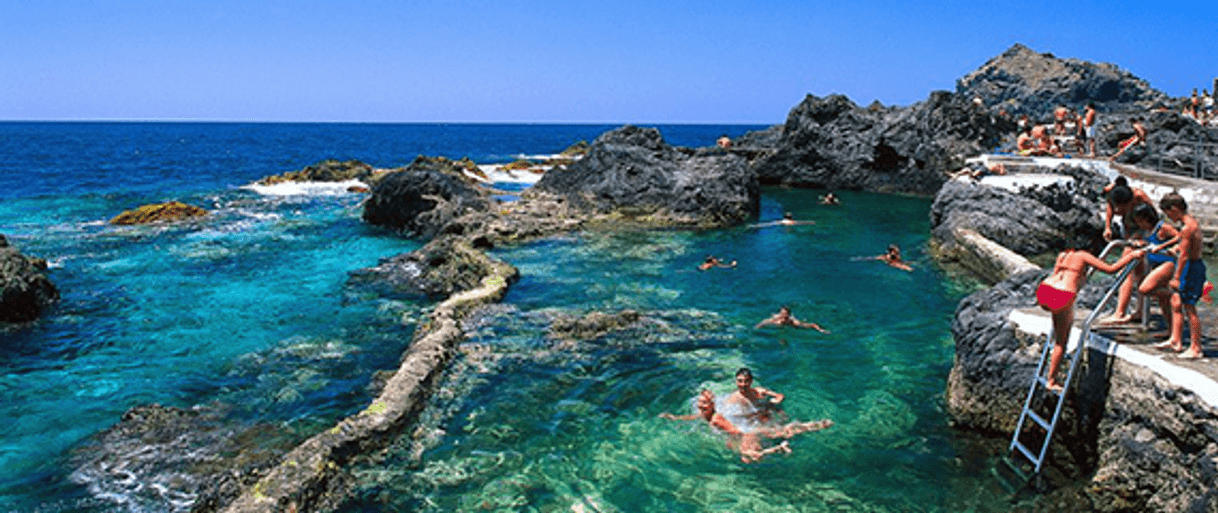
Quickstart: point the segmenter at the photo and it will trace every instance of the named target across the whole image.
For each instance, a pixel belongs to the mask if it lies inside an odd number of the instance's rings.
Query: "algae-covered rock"
[[[349,284],[371,288],[382,295],[414,298],[425,298],[438,299],[477,287],[483,278],[493,273],[495,264],[465,240],[455,236],[442,236],[434,239],[418,250],[382,260],[377,266],[358,270],[351,273]]]
[[[205,216],[209,212],[202,208],[175,201],[166,203],[146,205],[125,212],[111,219],[108,223],[116,225],[130,225],[172,222]]]
[[[376,172],[371,165],[357,160],[340,161],[328,159],[306,167],[300,170],[266,177],[257,182],[261,185],[273,185],[288,182],[341,182],[353,180],[359,180],[368,183]]]

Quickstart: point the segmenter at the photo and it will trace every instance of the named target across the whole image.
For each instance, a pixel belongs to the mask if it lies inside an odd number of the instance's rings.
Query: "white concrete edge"
[[[1161,355],[1152,355],[1130,349],[1104,336],[1093,333],[1088,341],[1087,347],[1121,359],[1133,364],[1147,368],[1174,384],[1192,391],[1212,408],[1218,408],[1218,383],[1201,373],[1172,364]],[[1051,329],[1051,320],[1046,317],[1037,316],[1012,309],[1008,319],[1017,326],[1020,330],[1033,335],[1046,337]],[[1072,329],[1068,342],[1068,351],[1074,351],[1082,331],[1076,327]]]

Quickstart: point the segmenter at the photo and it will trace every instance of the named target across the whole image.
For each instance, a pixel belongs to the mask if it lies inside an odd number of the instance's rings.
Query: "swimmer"
[[[728,268],[732,268],[736,267],[737,263],[734,259],[730,264],[725,263],[713,256],[708,255],[703,263],[698,266],[698,269],[704,271],[715,267]]]
[[[750,369],[746,367],[742,367],[736,372],[735,379],[737,390],[725,398],[725,404],[733,406],[739,409],[745,417],[754,422],[770,422],[772,418],[772,412],[777,411],[781,412],[780,405],[784,399],[784,395],[762,387],[753,386],[754,378]]]
[[[857,257],[856,260],[878,260],[883,262],[892,267],[906,271],[913,271],[912,267],[903,260],[900,249],[896,244],[890,244],[885,254],[873,257]]]
[[[791,212],[785,212],[783,218],[777,221],[762,223],[753,226],[756,228],[760,228],[774,226],[785,226],[808,225],[814,225],[815,221],[799,221],[795,220]]]
[[[840,205],[840,200],[832,191],[828,191],[826,195],[820,196],[820,205]]]
[[[779,452],[786,453],[791,452],[788,442],[784,440],[773,447],[763,448],[761,444],[761,438],[780,438],[787,439],[799,434],[828,428],[834,424],[832,420],[826,419],[818,421],[794,422],[780,426],[760,429],[754,432],[746,433],[732,423],[725,417],[716,411],[714,394],[709,390],[703,389],[697,400],[698,415],[675,415],[668,413],[661,413],[659,417],[672,420],[688,420],[703,419],[714,428],[730,435],[727,445],[730,449],[741,452],[741,461],[745,463],[757,462],[767,455]]]
[[[807,322],[801,321],[793,317],[788,306],[782,305],[778,313],[758,323],[754,328],[760,328],[768,325],[781,326],[788,326],[800,328],[811,328],[826,334],[831,333],[814,322]]]

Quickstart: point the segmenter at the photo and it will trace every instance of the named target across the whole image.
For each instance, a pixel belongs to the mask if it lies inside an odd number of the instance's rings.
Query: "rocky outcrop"
[[[956,92],[965,99],[980,98],[983,104],[995,109],[1001,109],[1012,115],[1027,114],[1034,120],[1052,119],[1051,112],[1059,103],[1077,111],[1090,102],[1095,102],[1101,111],[1108,112],[1123,110],[1144,111],[1168,98],[1165,94],[1152,88],[1147,82],[1112,64],[1087,62],[1075,59],[1061,59],[1049,53],[1038,53],[1021,44],[1015,44],[1006,51],[957,81]]]
[[[132,210],[126,211],[111,219],[108,223],[116,225],[132,225],[175,222],[205,216],[209,212],[202,208],[175,201],[160,204],[144,205]]]
[[[1218,130],[1204,127],[1193,119],[1174,111],[1155,111],[1104,115],[1100,116],[1098,150],[1106,155],[1115,153],[1120,142],[1134,134],[1130,118],[1141,117],[1147,132],[1147,141],[1145,145],[1134,146],[1118,157],[1118,162],[1138,165],[1154,169],[1194,176],[1200,168],[1210,179],[1218,174],[1218,153],[1213,149],[1218,143]]]
[[[1026,176],[1052,175],[1062,179],[1047,186],[1031,186],[1018,192],[973,181],[952,180],[944,184],[931,207],[930,216],[932,234],[942,247],[947,257],[953,250],[955,231],[961,229],[971,230],[1019,254],[1031,256],[1063,249],[1068,245],[1097,251],[1103,247],[1101,213],[1103,209],[1101,191],[1106,182],[1095,173],[1076,168],[1037,169]]]
[[[300,170],[266,177],[258,181],[258,185],[273,185],[288,182],[341,182],[353,180],[357,180],[367,183],[371,182],[375,173],[372,166],[357,160],[340,161],[328,159],[306,167]]]
[[[44,259],[26,256],[10,245],[4,236],[0,234],[0,322],[27,322],[37,319],[45,309],[59,299],[59,291],[47,277],[48,265]]]
[[[1010,121],[996,116],[957,95],[936,91],[926,100],[908,108],[859,107],[841,94],[822,98],[810,95],[791,111],[772,154],[760,158],[756,166],[761,183],[833,189],[856,189],[878,192],[932,196],[945,181],[947,172],[956,170],[964,164],[964,160],[993,147],[1015,127]],[[754,139],[756,144],[767,142],[770,138],[760,133]]]
[[[458,163],[442,157],[428,157],[420,156],[408,166],[385,175],[374,185],[371,195],[365,203],[363,219],[370,224],[387,227],[412,236],[430,238],[436,235],[446,224],[468,212],[489,210],[493,204],[487,192],[476,185],[462,173],[462,166]]]
[[[588,216],[652,226],[716,227],[741,224],[759,213],[760,193],[757,180],[744,158],[732,154],[694,155],[667,144],[656,129],[627,126],[603,134],[594,141],[585,156],[570,166],[551,171],[520,198],[523,203],[538,197],[558,197],[571,208]]]

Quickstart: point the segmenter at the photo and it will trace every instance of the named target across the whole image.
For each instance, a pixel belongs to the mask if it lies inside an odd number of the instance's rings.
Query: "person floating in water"
[[[776,226],[785,226],[808,225],[814,225],[816,221],[799,221],[795,220],[791,212],[785,212],[781,220],[757,224],[753,226],[757,228]]]
[[[725,263],[714,256],[708,255],[702,264],[698,266],[698,270],[708,270],[715,267],[728,268],[732,268],[736,267],[737,263],[734,259],[731,263]]]
[[[782,412],[780,405],[785,398],[783,394],[758,386],[753,386],[754,378],[750,369],[746,367],[742,367],[736,372],[735,379],[737,390],[725,398],[725,405],[736,408],[744,417],[753,422],[768,423],[773,420],[774,412]]]
[[[895,244],[890,244],[885,254],[873,257],[857,257],[858,260],[878,260],[883,262],[892,267],[906,271],[912,271],[912,267],[908,263],[903,260],[900,248]]]
[[[1063,388],[1056,375],[1073,326],[1074,306],[1078,291],[1087,277],[1087,267],[1094,267],[1106,273],[1115,272],[1134,260],[1142,257],[1146,253],[1145,249],[1135,250],[1125,254],[1114,263],[1108,264],[1084,250],[1068,249],[1058,255],[1053,271],[1039,286],[1036,292],[1037,301],[1040,306],[1051,313],[1055,340],[1051,353],[1046,386],[1050,390],[1059,391]]]
[[[785,453],[791,452],[787,439],[799,434],[824,429],[833,425],[833,421],[828,419],[818,421],[794,422],[779,426],[768,427],[748,432],[739,428],[716,410],[714,394],[709,390],[703,389],[700,394],[697,401],[698,414],[690,415],[675,415],[668,413],[661,413],[659,417],[672,420],[704,420],[714,428],[729,435],[727,445],[729,449],[740,452],[742,462],[747,463],[757,462],[767,455],[780,452]],[[761,438],[784,439],[780,444],[767,448],[762,448]]]
[[[758,323],[754,328],[759,328],[770,325],[779,326],[788,326],[800,328],[811,328],[826,334],[830,332],[814,322],[807,322],[801,321],[793,317],[788,306],[784,305],[780,307],[779,312],[768,318]]]
[[[820,196],[820,204],[825,205],[840,205],[840,200],[832,191],[828,191],[826,195]]]

